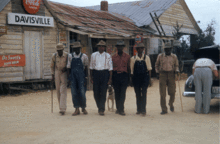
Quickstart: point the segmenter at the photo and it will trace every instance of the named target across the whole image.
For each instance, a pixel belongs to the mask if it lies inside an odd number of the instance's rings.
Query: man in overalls
[[[174,112],[174,105],[173,105],[175,98],[176,87],[175,80],[175,74],[179,74],[179,65],[177,57],[175,54],[171,53],[172,49],[172,45],[170,43],[166,43],[164,49],[165,53],[162,53],[158,55],[155,65],[155,68],[156,72],[159,76],[159,80],[160,98],[160,102],[162,110],[163,111],[159,114],[167,114],[166,97],[166,87],[168,87],[168,93],[170,96],[169,104],[170,108],[170,111]]]
[[[131,73],[132,81],[136,95],[136,100],[137,110],[136,114],[141,114],[142,116],[146,116],[146,111],[147,93],[147,89],[150,84],[151,86],[151,72],[152,68],[151,63],[149,56],[145,55],[143,52],[143,51],[145,47],[143,43],[138,43],[136,47],[137,53],[137,55],[133,56],[130,63]]]
[[[57,52],[53,54],[51,62],[51,67],[52,79],[53,81],[55,77],[55,83],[57,92],[57,96],[60,110],[60,114],[63,115],[65,114],[66,109],[67,89],[67,69],[68,53],[63,51],[64,49],[64,47],[62,43],[60,43],[56,45]]]
[[[83,114],[88,114],[85,108],[86,108],[86,95],[85,97],[86,90],[87,74],[88,68],[87,70],[88,62],[88,58],[86,54],[80,52],[81,46],[80,42],[74,42],[72,46],[71,44],[71,48],[72,48],[74,53],[72,53],[69,59],[71,60],[71,64],[68,65],[70,65],[69,68],[71,68],[70,72],[71,90],[72,96],[72,100],[74,105],[75,111],[72,115],[73,116],[79,115],[80,113],[79,107],[80,108],[81,106]]]

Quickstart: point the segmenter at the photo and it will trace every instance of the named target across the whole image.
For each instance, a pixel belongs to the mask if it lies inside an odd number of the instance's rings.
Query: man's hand
[[[52,78],[51,81],[54,82],[55,78],[54,74],[52,74]]]
[[[156,73],[156,76],[158,80],[159,78],[159,73]]]
[[[67,71],[67,68],[65,67],[61,70],[63,74],[65,72]]]
[[[109,85],[111,85],[112,81],[113,80],[109,79],[108,84]]]
[[[93,85],[93,79],[94,78],[90,77],[90,81]]]

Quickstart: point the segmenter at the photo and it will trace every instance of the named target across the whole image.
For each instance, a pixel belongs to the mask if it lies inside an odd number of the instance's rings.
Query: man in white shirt
[[[106,43],[102,40],[97,44],[98,48],[98,51],[91,54],[90,69],[91,83],[93,83],[94,99],[95,97],[96,104],[98,108],[98,112],[100,115],[104,115],[106,98],[107,89],[108,85],[110,85],[112,81],[112,72],[113,68],[112,64],[112,60],[111,55],[105,52],[106,47]]]
[[[213,80],[213,73],[215,77],[218,77],[218,72],[217,68],[215,64],[211,59],[204,58],[200,58],[198,59],[197,59],[193,66],[193,71],[195,87],[195,98],[196,102],[195,107],[195,112],[197,113],[201,113],[202,105],[203,107],[203,111],[206,115],[207,114],[209,113],[211,97],[211,88]],[[203,92],[203,97],[202,94],[202,90]]]
[[[87,75],[88,68],[87,70],[88,62],[88,58],[86,54],[80,52],[81,47],[82,47],[80,42],[74,42],[72,46],[71,44],[71,48],[73,49],[73,53],[70,55],[68,63],[67,68],[72,68],[68,71],[70,71],[71,91],[72,95],[72,100],[74,105],[75,111],[72,115],[73,116],[79,115],[80,113],[79,107],[80,108],[81,106],[83,114],[88,114],[85,108],[86,106],[86,95],[85,97],[86,89],[86,83]]]

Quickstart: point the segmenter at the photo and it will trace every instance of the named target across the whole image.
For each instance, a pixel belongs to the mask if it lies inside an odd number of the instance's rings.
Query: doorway
[[[42,51],[42,40],[41,42],[42,37],[42,33],[38,31],[24,31],[24,51],[26,59],[26,65],[24,69],[24,76],[25,80],[40,79],[42,78],[42,64],[43,60]]]

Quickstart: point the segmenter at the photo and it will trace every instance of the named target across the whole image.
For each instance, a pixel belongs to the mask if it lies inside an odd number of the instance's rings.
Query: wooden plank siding
[[[50,65],[52,54],[56,52],[56,46],[58,39],[58,29],[56,21],[54,21],[54,27],[42,27],[32,26],[12,25],[8,25],[7,22],[7,17],[8,13],[18,13],[27,14],[24,9],[22,5],[22,1],[15,0],[11,0],[4,8],[0,13],[0,25],[5,26],[7,26],[7,34],[3,35],[0,35],[0,53],[1,55],[6,54],[24,54],[24,38],[25,40],[24,33],[26,31],[37,31],[42,33],[41,42],[42,40],[42,49],[41,54],[43,55],[42,72],[43,70],[42,77],[44,79],[51,79]],[[25,67],[9,67],[5,68],[1,67],[0,70],[0,82],[24,81],[25,75],[24,71]],[[41,7],[38,13],[34,14],[44,16],[53,17],[48,10],[47,10],[42,1],[41,2]]]
[[[183,7],[180,2],[180,0],[176,0],[178,1],[174,4],[161,15],[159,19],[162,25],[172,26],[176,25],[177,20],[180,26],[181,25],[183,24],[183,28],[190,29],[194,29],[194,26],[186,12],[186,11]]]

